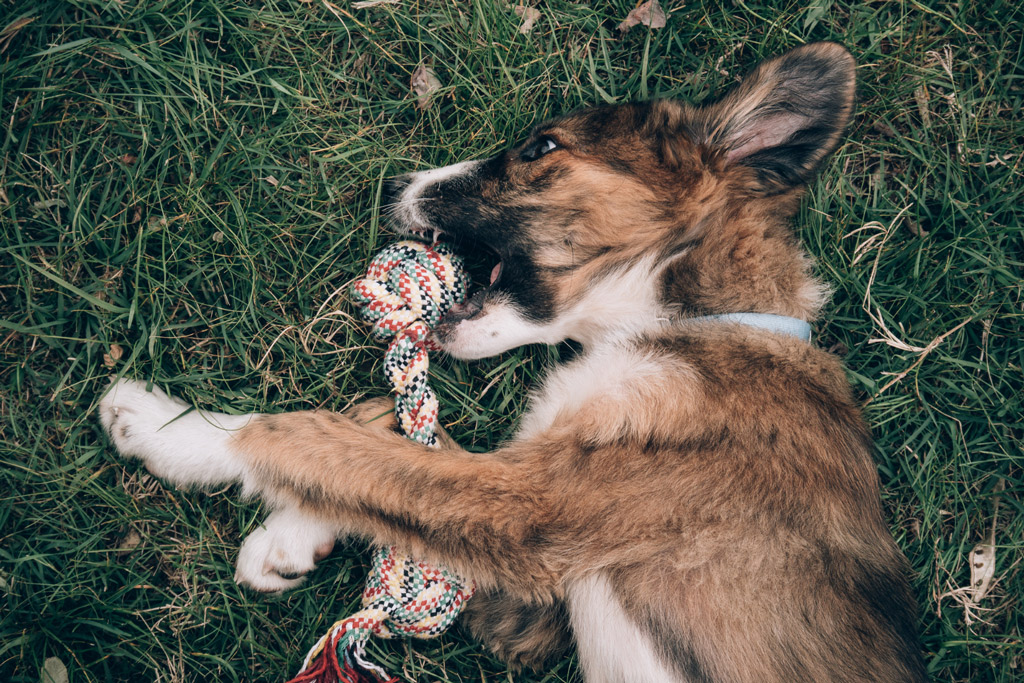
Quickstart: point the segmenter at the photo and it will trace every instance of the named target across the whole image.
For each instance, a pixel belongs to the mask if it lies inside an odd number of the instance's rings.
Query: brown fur
[[[325,413],[294,413],[265,417],[239,434],[238,444],[268,487],[282,487],[361,536],[411,549],[416,555],[456,567],[490,590],[500,589],[530,604],[547,604],[561,597],[565,580],[599,568],[613,568],[633,614],[669,630],[700,622],[707,647],[718,650],[732,637],[744,640],[710,680],[859,680],[845,672],[857,665],[869,679],[880,680],[895,647],[868,607],[859,604],[868,572],[885,574],[894,594],[878,593],[872,600],[909,599],[901,579],[906,567],[882,520],[868,438],[835,359],[800,343],[745,339],[743,330],[651,341],[650,349],[675,363],[680,355],[694,365],[702,387],[696,396],[690,381],[673,382],[584,411],[528,443],[514,443],[488,455],[430,452],[397,435],[386,437]],[[769,670],[780,632],[811,651],[801,660],[804,671]],[[765,404],[765,385],[793,387]],[[849,632],[860,634],[863,644],[848,643]]]
[[[253,472],[252,487],[272,498],[298,501],[309,510],[376,544],[395,544],[428,561],[441,562],[476,580],[485,592],[465,619],[470,629],[513,664],[536,665],[568,645],[564,601],[573,582],[602,572],[631,623],[647,635],[667,667],[688,681],[923,681],[904,560],[884,524],[869,436],[837,359],[801,341],[737,325],[687,325],[686,315],[746,311],[814,318],[824,296],[788,226],[806,182],[838,142],[852,110],[853,64],[847,52],[833,44],[805,47],[763,65],[733,93],[701,110],[670,101],[585,111],[544,124],[533,134],[556,138],[559,150],[529,163],[518,163],[516,149],[494,164],[503,175],[480,180],[472,192],[511,213],[530,207],[544,215],[521,225],[509,253],[523,259],[539,284],[531,291],[538,318],[556,316],[583,299],[600,278],[648,258],[662,264],[656,293],[662,312],[676,321],[642,331],[623,347],[645,366],[615,385],[489,454],[469,454],[453,445],[434,452],[395,434],[381,404],[364,405],[348,417],[315,411],[263,416],[238,432],[233,444]],[[793,128],[786,141],[773,138],[780,126]],[[816,96],[817,87],[830,89],[832,102]],[[586,355],[563,370],[585,367]]]
[[[367,430],[354,422],[315,412],[263,417],[236,440],[267,487],[285,489],[354,533],[457,568],[492,592],[478,615],[505,601],[499,617],[470,616],[469,623],[514,661],[536,662],[543,640],[564,643],[556,613],[568,582],[596,571],[607,571],[628,615],[651,632],[663,656],[691,680],[754,681],[919,679],[921,666],[904,641],[913,631],[905,563],[883,524],[869,438],[836,359],[804,343],[727,327],[710,330],[678,329],[639,341],[636,347],[665,369],[662,376],[601,397],[572,414],[561,414],[548,429],[486,455],[428,451],[396,435]],[[813,318],[820,301],[806,261],[786,225],[803,190],[729,161],[734,148],[749,149],[751,121],[784,89],[771,62],[718,104],[699,112],[673,102],[607,112],[601,129],[627,131],[609,144],[650,153],[615,154],[586,137],[592,119],[570,116],[538,130],[572,153],[539,160],[508,175],[523,188],[547,178],[551,188],[520,201],[564,208],[566,229],[549,233],[534,223],[535,265],[560,308],[581,297],[599,276],[652,253],[679,254],[661,276],[664,302],[682,312],[758,311]],[[796,171],[808,173],[837,143],[853,97],[851,79],[837,114],[840,123]],[[691,132],[714,122],[707,147],[694,143]],[[552,605],[522,627],[519,614]],[[817,48],[829,61],[845,59],[831,47]],[[626,157],[629,162],[610,167],[605,159]],[[652,148],[643,138],[672,139]]]

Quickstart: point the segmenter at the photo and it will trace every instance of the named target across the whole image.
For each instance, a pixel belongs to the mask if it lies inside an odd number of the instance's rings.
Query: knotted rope
[[[445,243],[432,246],[405,240],[383,250],[370,264],[366,277],[355,282],[351,290],[363,316],[373,324],[373,336],[382,340],[394,336],[385,355],[384,370],[389,384],[396,388],[396,419],[408,438],[431,447],[437,447],[438,402],[427,382],[428,350],[434,348],[428,338],[429,331],[452,305],[463,302],[466,292],[466,277],[462,261]],[[474,594],[475,586],[448,569],[428,566],[391,547],[377,550],[362,598],[363,610],[334,624],[309,652],[298,675],[288,683],[376,683],[381,680],[396,681],[381,668],[364,660],[364,647],[373,634],[388,638],[397,634],[430,639],[446,630],[456,619],[465,601]]]

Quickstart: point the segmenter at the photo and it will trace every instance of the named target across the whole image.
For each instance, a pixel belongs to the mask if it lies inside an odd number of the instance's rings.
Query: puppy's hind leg
[[[517,670],[523,668],[539,670],[546,664],[565,654],[572,644],[566,605],[560,600],[545,604],[530,604],[517,597],[498,591],[479,591],[466,606],[460,621],[474,636],[510,667]]]

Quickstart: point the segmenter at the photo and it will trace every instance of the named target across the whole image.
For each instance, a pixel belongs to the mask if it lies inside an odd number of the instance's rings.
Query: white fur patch
[[[587,683],[683,683],[683,679],[662,663],[652,644],[630,620],[621,607],[606,576],[596,574],[570,583],[567,593],[571,623],[577,644],[579,658]]]
[[[146,391],[144,382],[122,379],[115,383],[101,400],[99,410],[101,421],[121,455],[142,459],[151,473],[178,486],[198,486],[207,487],[243,481],[245,471],[244,462],[230,450],[229,445],[234,433],[248,424],[255,415],[230,415],[193,410],[185,401],[169,396],[154,385],[152,392]]]
[[[473,360],[493,356],[512,348],[533,343],[555,344],[565,338],[557,336],[557,330],[548,325],[538,324],[526,318],[514,304],[503,298],[486,302],[483,311],[473,318],[459,322],[451,333],[444,338],[443,343],[444,350],[451,356],[465,360]]]
[[[828,302],[833,292],[830,285],[812,276],[813,264],[812,260],[806,256],[801,256],[807,276],[797,290],[793,305],[793,310],[786,314],[797,316],[810,316],[812,320]]]
[[[266,518],[262,527],[251,532],[241,546],[236,566],[235,582],[262,592],[279,592],[296,587],[303,581],[305,574],[313,569],[318,558],[329,553],[338,535],[337,526],[310,515],[297,508],[290,506],[275,510]],[[287,578],[281,575],[300,575]]]
[[[540,389],[532,398],[529,411],[523,417],[516,435],[516,440],[529,440],[550,427],[560,415],[570,415],[597,398],[620,400],[624,403],[632,403],[645,384],[657,382],[667,374],[664,361],[623,344],[612,343],[590,350],[581,358],[551,370]],[[678,367],[670,371],[678,375]]]
[[[419,210],[419,203],[425,200],[420,196],[430,186],[461,175],[469,175],[482,161],[467,161],[447,166],[409,174],[410,183],[402,192],[397,202],[396,213],[399,220],[408,225],[429,227],[429,222]]]
[[[477,359],[491,356],[522,345],[534,343],[555,344],[570,338],[589,345],[630,337],[661,324],[659,320],[663,315],[657,296],[657,279],[653,259],[645,259],[626,268],[617,270],[590,284],[584,296],[555,315],[553,320],[543,323],[532,322],[511,302],[500,300],[486,302],[483,311],[475,317],[459,322],[443,342],[444,350],[458,359]]]

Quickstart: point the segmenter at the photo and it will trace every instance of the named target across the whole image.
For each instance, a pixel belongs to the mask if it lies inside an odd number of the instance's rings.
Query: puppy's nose
[[[411,183],[410,174],[403,174],[386,180],[383,185],[382,190],[382,201],[387,204],[392,204],[398,201],[404,189]]]

